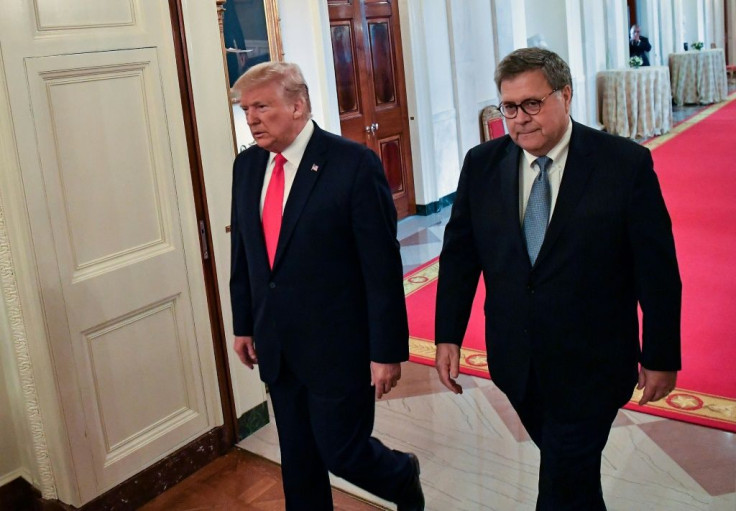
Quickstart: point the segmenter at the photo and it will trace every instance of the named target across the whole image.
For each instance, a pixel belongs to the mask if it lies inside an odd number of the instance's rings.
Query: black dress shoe
[[[423,511],[425,507],[425,501],[419,476],[420,474],[420,470],[419,461],[416,455],[412,453],[408,453],[409,458],[411,463],[414,468],[414,474],[409,484],[403,493],[402,498],[397,503],[397,511]]]

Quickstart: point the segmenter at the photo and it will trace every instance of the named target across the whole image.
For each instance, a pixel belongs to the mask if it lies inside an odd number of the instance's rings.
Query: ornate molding
[[[264,6],[266,17],[267,28],[270,54],[273,61],[283,61],[284,54],[283,50],[280,23],[280,18],[277,0],[264,0]]]
[[[0,196],[0,287],[5,303],[25,407],[26,420],[30,428],[34,453],[40,480],[40,489],[43,499],[57,499],[57,491],[40,409],[26,332],[22,309],[6,225],[2,201]]]
[[[220,30],[221,36],[224,31],[224,14],[225,8],[224,6],[227,0],[216,0],[217,11]]]

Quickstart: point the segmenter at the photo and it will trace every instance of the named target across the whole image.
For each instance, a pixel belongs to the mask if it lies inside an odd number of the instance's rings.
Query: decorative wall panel
[[[393,52],[391,46],[392,42],[390,36],[389,24],[385,21],[373,21],[369,23],[369,39],[371,52],[376,105],[380,105],[395,102],[395,85],[393,69]]]
[[[186,393],[185,366],[180,349],[181,340],[177,330],[176,301],[172,300],[109,323],[85,334],[95,385],[98,408],[108,454],[113,455],[147,434],[166,426],[172,419],[189,410],[189,399]]]
[[[33,0],[38,30],[42,31],[115,26],[124,25],[133,25],[135,21],[135,11],[134,0],[112,0],[79,2],[55,0]]]
[[[52,138],[58,158],[58,168],[69,235],[72,246],[76,278],[122,264],[168,248],[165,215],[160,198],[162,194],[156,174],[155,152],[159,150],[150,128],[152,116],[145,92],[144,73],[149,72],[144,65],[127,65],[114,68],[80,70],[76,73],[68,71],[44,74],[52,122]]]
[[[380,141],[380,151],[381,159],[383,163],[385,171],[392,193],[397,193],[403,191],[404,187],[404,183],[402,165],[402,159],[400,138],[398,136]]]
[[[351,26],[350,24],[340,24],[331,26],[331,35],[333,50],[339,111],[341,115],[347,113],[359,111],[357,85],[357,71],[355,66],[354,49],[353,50],[354,41]]]

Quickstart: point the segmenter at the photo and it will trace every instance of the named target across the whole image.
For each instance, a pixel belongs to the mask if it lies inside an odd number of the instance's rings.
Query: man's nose
[[[516,118],[517,122],[527,122],[531,120],[532,116],[526,112],[520,107],[519,107],[517,111],[518,112]]]

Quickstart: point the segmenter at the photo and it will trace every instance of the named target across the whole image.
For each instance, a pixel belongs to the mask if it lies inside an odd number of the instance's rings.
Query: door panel
[[[392,190],[395,205],[400,218],[415,212],[410,144],[398,13],[391,1],[379,0],[358,0],[350,1],[328,0],[333,50],[342,133],[346,137],[366,145],[375,151],[381,159]],[[357,92],[352,91],[357,86]]]
[[[198,367],[194,320],[183,248],[181,217],[176,202],[175,178],[156,51],[149,49],[29,58],[26,62],[43,183],[59,271],[59,296],[47,295],[55,305],[63,308],[65,325],[50,324],[50,331],[59,340],[68,335],[80,386],[85,427],[97,477],[104,488],[116,484],[146,465],[146,460],[162,453],[207,427],[202,375]]]
[[[6,0],[0,22],[0,40],[22,179],[36,267],[46,329],[64,420],[58,427],[66,432],[74,473],[55,473],[61,487],[74,489],[58,497],[79,507],[213,428],[221,419],[218,389],[189,162],[168,3],[137,0],[111,0],[107,2],[65,2],[58,0]]]
[[[404,190],[404,182],[403,175],[401,142],[399,136],[379,140],[380,156],[383,163],[389,185],[394,196],[403,194]]]
[[[371,58],[372,72],[375,95],[375,103],[376,107],[387,105],[395,106],[396,102],[395,85],[393,71],[394,64],[388,25],[387,21],[373,21],[368,24],[369,30],[369,38],[371,53]]]
[[[355,62],[353,40],[350,24],[340,24],[331,27],[333,51],[335,66],[337,92],[339,111],[341,116],[345,116],[350,114],[359,115],[359,108],[360,109],[357,84],[358,80]]]
[[[72,28],[115,26],[135,24],[135,12],[132,0],[107,0],[103,2],[60,2],[56,0],[34,0],[38,14],[37,23],[39,31],[52,30],[61,30]]]

